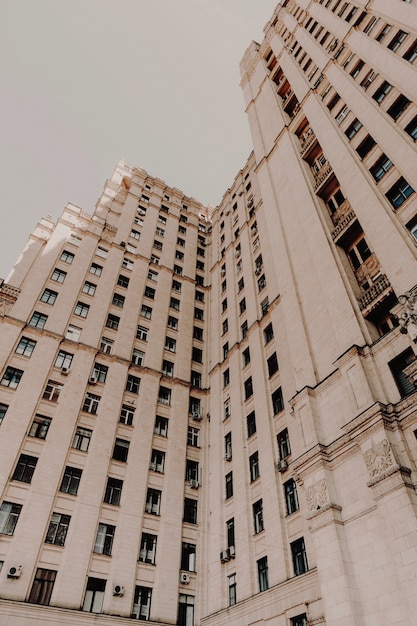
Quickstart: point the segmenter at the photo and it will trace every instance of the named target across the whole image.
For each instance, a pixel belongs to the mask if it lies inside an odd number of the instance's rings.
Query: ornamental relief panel
[[[395,465],[395,461],[392,452],[391,447],[387,439],[384,440],[374,445],[364,453],[364,457],[369,474],[371,478],[377,477],[385,472],[389,468]]]
[[[323,478],[316,482],[307,489],[306,496],[309,511],[315,511],[325,506],[330,503],[329,496],[325,479]]]

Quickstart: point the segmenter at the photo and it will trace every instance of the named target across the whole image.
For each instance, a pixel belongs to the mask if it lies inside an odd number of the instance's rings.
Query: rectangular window
[[[149,329],[145,327],[139,325],[137,328],[136,334],[136,338],[143,341],[147,341]]]
[[[72,264],[73,260],[75,255],[72,253],[68,251],[64,250],[61,254],[60,256],[60,260],[66,263],[71,264]]]
[[[410,103],[410,100],[405,96],[402,93],[387,110],[387,113],[391,116],[396,122],[405,110],[406,110]]]
[[[151,488],[148,488],[147,493],[145,508],[145,512],[150,514],[160,516],[161,498],[162,492],[159,490]]]
[[[121,274],[118,277],[117,284],[122,287],[124,288],[128,288],[130,279],[127,277]]]
[[[22,337],[19,342],[15,350],[16,353],[30,358],[35,347],[37,342],[33,340],[26,337]]]
[[[197,363],[202,363],[203,361],[203,352],[201,349],[194,347],[192,349],[192,361],[196,362]]]
[[[89,272],[93,275],[97,276],[101,276],[101,275],[103,268],[102,266],[95,263],[92,263],[90,267],[90,268]]]
[[[95,363],[94,366],[91,376],[96,379],[97,382],[105,383],[107,377],[108,371],[109,368],[103,364]]]
[[[142,366],[143,365],[144,357],[145,353],[142,351],[138,349],[134,348],[132,353],[131,362],[134,365],[138,366]]]
[[[373,137],[368,134],[365,138],[358,146],[356,150],[361,159],[364,159],[376,144],[375,139],[374,141]]]
[[[203,340],[203,329],[199,327],[194,326],[193,329],[193,338],[198,340],[201,341]]]
[[[185,571],[196,572],[196,545],[186,542],[182,542],[181,563],[180,569]]]
[[[152,589],[148,587],[140,586],[137,585],[135,588],[134,600],[132,612],[132,618],[134,619],[148,621],[150,620],[151,601],[152,593]]]
[[[345,132],[345,134],[350,141],[357,133],[362,127],[362,123],[357,119],[355,119],[350,125]]]
[[[113,296],[112,301],[112,305],[113,305],[119,308],[123,308],[125,301],[125,297],[122,295],[118,293],[114,293]]]
[[[72,444],[72,448],[85,452],[89,451],[88,450],[92,434],[92,430],[80,427],[77,427]]]
[[[177,299],[173,297],[171,297],[170,300],[170,307],[176,310],[180,310],[180,301]]]
[[[187,445],[195,447],[199,447],[199,433],[200,433],[199,429],[191,426],[188,426],[187,441]]]
[[[389,42],[387,47],[394,52],[397,50],[405,39],[407,37],[408,33],[402,30],[399,30],[390,42]]]
[[[258,576],[259,590],[261,592],[266,590],[269,588],[268,575],[268,566],[267,557],[265,556],[257,561]]]
[[[167,326],[172,329],[174,330],[178,330],[178,319],[172,316],[169,316],[167,322]]]
[[[184,510],[183,521],[189,523],[193,524],[197,524],[197,500],[192,499],[188,498],[184,498]]]
[[[291,619],[291,626],[307,626],[307,617],[305,613],[303,614],[301,614]]]
[[[252,507],[253,511],[254,533],[257,534],[264,530],[263,511],[263,503],[261,499],[253,503]]]
[[[186,467],[185,480],[188,482],[194,481],[194,482],[198,483],[199,477],[199,464],[198,462],[193,460],[187,459],[186,462]]]
[[[194,596],[184,594],[180,594],[179,597],[178,615],[177,626],[194,626]]]
[[[82,610],[86,612],[101,613],[102,609],[106,584],[106,580],[92,577],[88,577],[87,581],[87,585],[83,603]]]
[[[275,352],[267,359],[268,373],[269,377],[273,376],[278,370],[279,369],[278,365],[278,361],[276,353]]]
[[[127,378],[126,385],[126,391],[127,391],[131,393],[137,394],[139,393],[140,383],[140,378],[130,374],[129,373]]]
[[[172,377],[174,376],[174,363],[170,361],[164,359],[162,363],[162,372],[165,376]]]
[[[195,371],[191,371],[191,384],[193,387],[200,388],[202,387],[202,374],[199,372]]]
[[[63,385],[52,380],[48,380],[48,382],[43,393],[42,398],[53,402],[57,402],[59,398]]]
[[[273,327],[271,322],[263,331],[265,344],[269,343],[273,338],[274,336]]]
[[[120,321],[120,317],[117,316],[112,314],[108,314],[106,322],[106,327],[114,330],[118,330],[119,325]]]
[[[87,391],[82,408],[82,411],[95,415],[97,414],[101,397],[95,394],[88,392]]]
[[[88,295],[93,296],[94,296],[97,287],[95,284],[88,281],[85,281],[84,286],[83,284],[82,292]]]
[[[133,269],[134,263],[129,259],[125,257],[124,256],[122,263],[122,267],[130,271]]]
[[[296,576],[300,575],[308,571],[308,565],[307,558],[304,541],[304,538],[300,538],[290,544],[293,562],[294,574]]]
[[[111,554],[115,531],[115,526],[107,524],[100,523],[98,527],[95,543],[93,550],[94,553],[99,554],[110,556]]]
[[[46,303],[52,305],[54,304],[58,296],[58,292],[52,290],[47,288],[48,289],[45,289],[40,299],[41,301]]]
[[[237,587],[236,582],[236,574],[233,574],[228,576],[228,605],[231,606],[235,605],[237,601],[237,597],[236,590]]]
[[[20,513],[22,509],[22,505],[4,501],[0,507],[0,534],[13,535]]]
[[[246,367],[250,362],[250,349],[248,346],[242,353],[242,359],[243,367]]]
[[[67,275],[67,273],[57,268],[55,268],[51,276],[51,280],[53,280],[60,283],[63,283]]]
[[[60,350],[56,358],[54,365],[54,367],[61,368],[65,368],[69,369],[71,366],[73,358],[74,355],[63,350]]]
[[[168,336],[165,339],[165,349],[167,350],[175,353],[176,351],[176,340]]]
[[[157,536],[152,534],[142,533],[141,540],[140,550],[139,555],[139,561],[144,563],[155,564],[156,554]]]
[[[82,473],[81,469],[69,466],[66,466],[59,490],[64,493],[72,495],[77,495]]]
[[[371,97],[379,104],[382,102],[391,90],[392,89],[392,85],[386,81],[385,80],[382,84]]]
[[[136,240],[140,240],[140,232],[134,229],[132,229],[130,233],[130,236]]]
[[[167,437],[168,433],[168,425],[169,421],[167,418],[157,415],[155,421],[154,430],[154,434],[159,435],[165,437]]]
[[[389,190],[385,195],[395,210],[402,205],[407,199],[410,196],[414,193],[414,190],[402,176]]]
[[[9,405],[8,405],[4,403],[0,403],[0,424],[1,424],[5,416]]]
[[[384,154],[383,154],[370,169],[370,172],[376,182],[382,179],[389,170],[393,165],[390,159]]]
[[[104,502],[111,505],[118,506],[120,505],[121,495],[123,485],[123,481],[121,480],[110,477],[108,477],[104,498]]]
[[[225,494],[226,500],[232,497],[233,495],[233,474],[234,473],[230,472],[225,476]]]
[[[283,389],[279,388],[273,392],[271,396],[274,415],[280,412],[284,409],[284,403],[283,399],[282,390]]]
[[[249,399],[253,394],[253,386],[252,377],[249,377],[244,383],[244,389],[245,401]]]
[[[299,508],[298,498],[296,485],[295,480],[291,479],[287,481],[283,484],[285,499],[286,503],[287,515],[289,515],[298,510]]]
[[[130,406],[126,405],[122,405],[119,421],[119,422],[130,426],[134,423],[133,422],[135,411],[135,409]]]
[[[279,456],[280,460],[284,459],[291,454],[290,442],[288,430],[286,427],[284,430],[277,434],[277,440]]]
[[[402,397],[404,397],[416,390],[414,383],[408,378],[404,372],[404,369],[414,361],[416,357],[412,349],[409,348],[390,361],[388,365],[389,365],[391,372]]]
[[[223,387],[225,387],[229,385],[230,383],[230,371],[228,367],[223,373]]]
[[[203,310],[199,309],[200,308],[195,308],[194,311],[194,315],[195,319],[202,320],[204,319],[204,314]]]
[[[114,343],[114,341],[108,338],[104,337],[102,337],[100,343],[100,351],[106,354],[111,354],[113,349]]]
[[[245,321],[241,326],[241,338],[243,339],[246,337],[248,329],[248,323],[245,319]]]
[[[36,414],[29,429],[28,436],[41,439],[45,439],[51,422],[51,418]]]
[[[35,311],[28,322],[30,326],[36,327],[42,329],[43,329],[45,325],[48,318],[48,316],[42,313]]]
[[[181,292],[181,290],[182,286],[180,282],[176,280],[173,280],[172,283],[171,289],[179,293]]]
[[[115,460],[122,462],[127,462],[130,442],[126,440],[120,438],[116,438],[114,446],[112,458]]]
[[[162,404],[169,405],[171,404],[171,389],[161,386],[160,385],[158,396],[158,402]]]
[[[231,413],[231,403],[230,398],[227,398],[225,402],[224,403],[224,419],[230,417]]]
[[[43,605],[49,605],[56,577],[57,571],[41,568],[37,568],[35,576],[29,596],[28,602]]]
[[[32,479],[36,466],[38,458],[25,454],[21,454],[12,476],[12,480],[16,480],[22,482],[31,483]]]
[[[259,463],[259,458],[258,453],[256,450],[249,458],[250,482],[251,481],[252,482],[259,478],[260,474]]]
[[[164,473],[165,452],[156,449],[152,449],[150,465],[149,469],[158,473]]]
[[[47,533],[45,543],[61,546],[64,546],[67,533],[70,521],[70,516],[58,513],[52,513],[51,519]]]

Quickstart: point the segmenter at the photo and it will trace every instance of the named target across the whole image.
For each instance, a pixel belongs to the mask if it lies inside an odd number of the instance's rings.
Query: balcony
[[[385,275],[382,274],[377,278],[373,284],[359,300],[359,306],[362,312],[365,316],[371,312],[382,300],[392,293],[392,288],[388,279]]]
[[[356,218],[356,214],[351,207],[348,201],[343,202],[331,216],[331,218],[335,227],[332,232],[332,238],[335,242],[347,229],[353,223]]]
[[[317,173],[314,174],[315,178],[314,192],[317,192],[328,179],[333,171],[330,164],[327,160]]]
[[[302,158],[305,158],[310,148],[314,146],[317,141],[314,131],[310,127],[306,132],[300,139],[301,149],[300,154]]]

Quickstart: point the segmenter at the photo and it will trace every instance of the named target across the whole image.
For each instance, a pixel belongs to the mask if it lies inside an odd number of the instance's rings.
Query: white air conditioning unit
[[[113,596],[123,596],[125,592],[125,588],[123,586],[119,585],[114,585],[113,588]]]
[[[235,558],[236,553],[234,544],[231,547],[230,545],[228,549],[229,551],[230,558]]]
[[[228,549],[224,550],[220,553],[220,560],[222,563],[226,562],[230,560],[230,553]]]
[[[7,577],[10,578],[19,578],[21,574],[22,570],[22,565],[17,565],[19,566],[12,565],[14,566],[10,566],[7,573]]]
[[[202,418],[200,413],[194,412],[192,414],[192,419],[195,421],[201,421]]]
[[[288,464],[286,460],[279,460],[277,464],[277,469],[279,472],[283,472],[287,470],[288,466]]]
[[[232,460],[232,454],[230,452],[226,452],[224,459],[224,460],[229,462],[230,461]]]
[[[180,573],[180,583],[183,584],[189,584],[190,580],[190,578],[189,574],[185,573]]]
[[[200,488],[199,487],[199,483],[198,480],[192,479],[190,479],[189,483],[191,488],[196,489]]]
[[[61,373],[64,375],[68,375],[69,371],[69,367],[61,367]]]
[[[89,383],[92,384],[96,384],[97,382],[97,378],[93,376],[92,375],[89,379]]]

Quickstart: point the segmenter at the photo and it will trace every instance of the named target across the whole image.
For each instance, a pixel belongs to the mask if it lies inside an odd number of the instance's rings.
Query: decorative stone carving
[[[12,302],[10,300],[0,297],[0,317],[3,317],[7,315],[12,306]]]
[[[323,478],[318,481],[309,487],[306,494],[308,507],[310,511],[314,511],[321,508],[329,503],[329,497],[326,482],[324,478]]]
[[[389,468],[395,464],[389,441],[385,439],[379,443],[373,446],[363,454],[369,474],[372,478],[376,477],[384,473]]]
[[[397,315],[402,334],[408,334],[411,340],[415,343],[417,343],[417,286],[398,297],[399,303],[404,306],[401,311]]]

